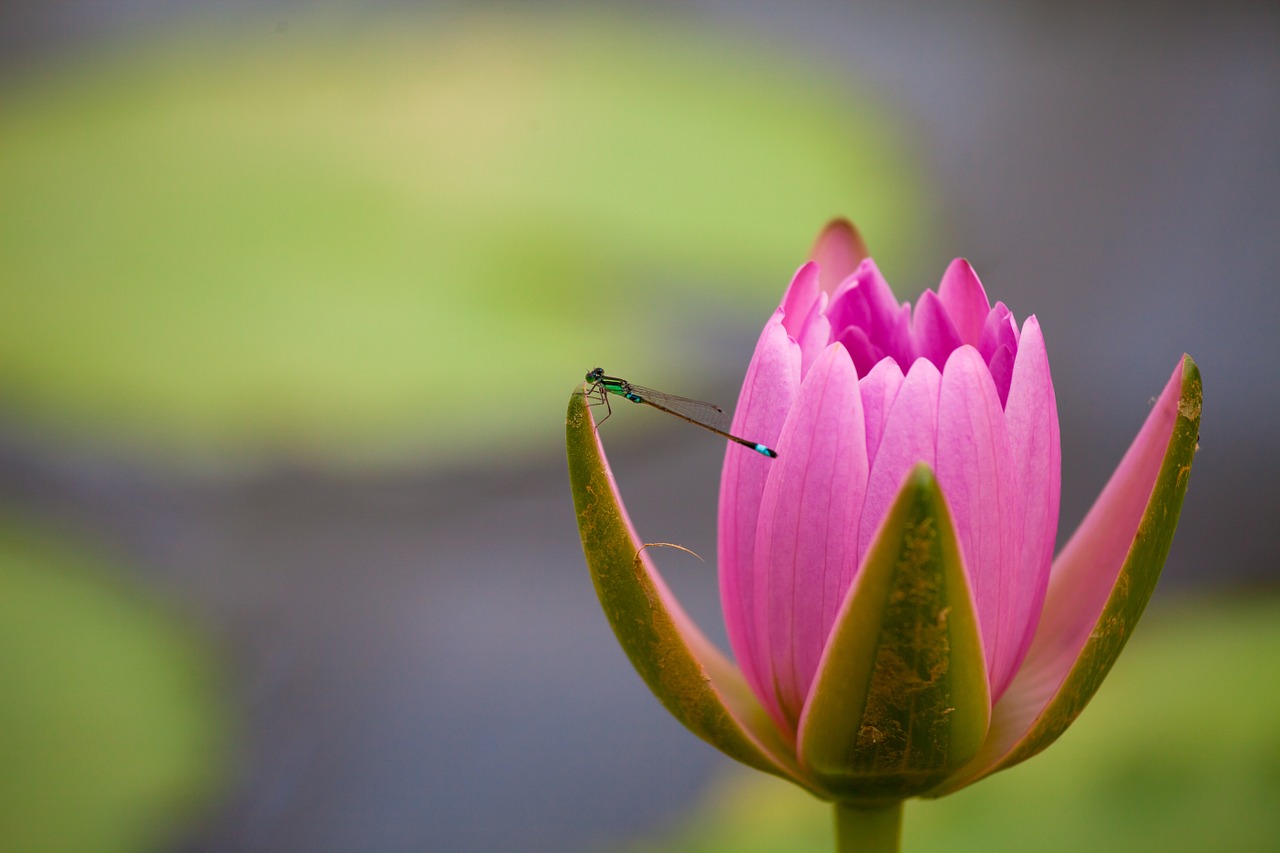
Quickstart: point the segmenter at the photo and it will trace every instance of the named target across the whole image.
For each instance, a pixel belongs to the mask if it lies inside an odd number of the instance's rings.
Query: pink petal
[[[766,662],[761,674],[771,689],[762,695],[785,731],[794,731],[836,613],[853,577],[856,561],[856,526],[868,474],[860,394],[856,372],[843,346],[837,343],[825,348],[802,383],[800,393],[778,439],[779,458],[772,463],[761,503],[755,550],[755,611],[758,643],[762,644]]]
[[[917,356],[914,346],[911,329],[911,307],[909,303],[903,303],[892,320],[892,329],[885,334],[884,340],[879,343],[886,355],[893,357],[900,365],[912,363]]]
[[[866,375],[885,355],[872,344],[865,331],[861,327],[851,326],[846,328],[837,335],[833,335],[833,340],[841,342],[848,351],[860,376]]]
[[[719,507],[718,542],[721,600],[729,641],[745,677],[758,697],[767,695],[757,668],[759,659],[754,619],[755,596],[753,566],[759,503],[771,468],[778,460],[769,460],[737,444],[729,442],[722,473]],[[748,369],[733,420],[733,433],[774,446],[800,386],[800,351],[783,326],[780,308],[764,328]]]
[[[874,270],[873,261],[867,260],[858,269],[856,273],[843,281],[828,303],[827,314],[833,329],[841,329],[853,327],[862,329],[870,336],[878,323],[883,324],[871,294],[872,286],[869,282],[869,277]]]
[[[1007,347],[1011,352],[1016,352],[1018,341],[1016,322],[1008,308],[1001,302],[997,302],[985,320],[983,329],[978,346],[980,352],[989,363],[1001,346]]]
[[[977,346],[980,340],[985,322],[990,311],[990,305],[984,289],[970,264],[964,258],[957,258],[950,264],[941,281],[938,291],[938,298],[946,309],[962,342]]]
[[[804,324],[812,317],[814,306],[818,304],[823,295],[819,287],[819,268],[812,262],[808,262],[798,269],[782,299],[780,306],[783,312],[782,322],[787,331],[797,341],[803,336]]]
[[[859,524],[858,559],[860,563],[881,521],[896,497],[905,479],[916,463],[923,462],[935,469],[938,394],[941,378],[938,369],[926,359],[916,359],[906,375],[890,408],[875,457],[870,466],[866,499]]]
[[[1018,571],[1017,619],[1025,626],[1020,651],[1014,660],[1015,672],[1025,655],[1038,624],[1050,573],[1058,525],[1061,485],[1061,458],[1058,415],[1046,347],[1037,319],[1032,315],[1024,322],[1005,409],[1018,490],[1022,545]]]
[[[1085,644],[1111,591],[1139,527],[1139,523],[1148,503],[1176,422],[1184,368],[1180,362],[1134,441],[1081,524],[1052,565],[1041,621],[1034,638],[1038,667],[1052,672],[1054,687],[1064,678]]]
[[[1004,416],[994,383],[979,352],[966,344],[953,352],[943,370],[939,394],[937,438],[937,481],[952,513],[978,615],[992,696],[998,696],[1013,676],[1015,660],[1021,659],[1024,623],[1018,619],[1019,582],[1017,557],[1022,530],[1011,522],[1018,506],[1012,453]]]
[[[926,358],[940,368],[945,364],[948,357],[961,343],[960,337],[945,308],[934,292],[926,290],[917,303],[911,329],[916,356]]]
[[[869,460],[873,461],[877,453],[889,411],[903,381],[903,374],[897,363],[891,359],[885,358],[878,362],[860,381],[860,385],[866,430],[867,452]]]
[[[821,271],[820,286],[825,293],[832,294],[841,282],[855,271],[862,260],[867,258],[869,254],[859,232],[848,220],[840,218],[830,222],[819,236],[810,254],[810,259],[818,264]]]
[[[911,342],[909,325],[910,307],[899,303],[872,260],[866,259],[859,266],[855,274],[843,281],[829,302],[827,313],[832,329],[842,330],[850,326],[857,326],[864,329],[874,347],[903,364],[908,364],[914,356]]]
[[[997,390],[1002,406],[1007,404],[1008,397],[1014,369],[1015,359],[1015,352],[1005,345],[1000,345],[988,361],[987,365]]]
[[[1024,662],[1005,694],[994,707],[990,734],[974,760],[939,787],[938,793],[953,791],[1008,762],[1038,729],[1049,739],[1031,746],[1035,752],[1044,747],[1068,724],[1046,716],[1087,645],[1098,630],[1103,642],[1125,641],[1131,625],[1103,625],[1099,621],[1108,600],[1113,596],[1126,601],[1130,591],[1116,587],[1125,561],[1142,533],[1140,526],[1152,497],[1178,421],[1185,367],[1181,361],[1128,451],[1086,517],[1053,564],[1039,624]],[[1085,683],[1094,681],[1087,694],[1071,698],[1057,713],[1075,715],[1092,694],[1100,674],[1084,674]],[[1119,649],[1099,650],[1093,664],[1109,666]],[[1184,414],[1198,420],[1198,411]]]
[[[823,292],[811,307],[810,314],[805,320],[796,339],[801,348],[801,377],[803,378],[821,352],[831,343],[831,331],[830,324],[825,314],[827,296]]]

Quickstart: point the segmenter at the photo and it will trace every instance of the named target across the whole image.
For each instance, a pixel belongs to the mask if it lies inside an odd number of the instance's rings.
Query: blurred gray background
[[[228,470],[161,463],[110,442],[63,445],[0,410],[0,500],[23,518],[35,518],[111,554],[135,582],[180,613],[218,656],[234,734],[226,792],[170,842],[178,850],[590,850],[675,822],[728,762],[673,723],[630,669],[597,606],[577,541],[561,447],[554,436],[527,450],[441,464],[448,448],[432,448],[396,466],[334,469],[287,456]],[[900,268],[918,279],[889,278],[904,299],[935,283],[951,257],[968,256],[991,293],[1021,317],[1037,313],[1048,337],[1062,422],[1064,538],[1082,517],[1184,350],[1201,365],[1206,393],[1200,448],[1180,527],[1157,597],[1209,585],[1275,589],[1279,549],[1280,407],[1280,288],[1280,8],[1272,3],[1218,5],[1000,2],[949,3],[691,3],[660,7],[672,27],[742,36],[817,65],[832,81],[853,80],[893,110],[908,130],[929,212],[921,243],[908,241]],[[632,516],[646,538],[682,544],[712,559],[721,446],[711,437],[644,412],[617,412],[605,443]],[[213,17],[298,23],[299,6],[154,2],[9,3],[0,12],[0,67],[11,81],[118,41]],[[690,324],[711,330],[703,374],[675,391],[732,403],[757,333],[773,302],[753,296],[720,315],[702,302]],[[673,552],[660,563],[703,626],[721,638],[713,567]],[[563,364],[563,401],[596,354]],[[790,266],[764,271],[780,292],[809,247],[800,241]],[[497,393],[487,416],[523,429]],[[350,14],[375,18],[392,10],[373,2]],[[824,221],[817,217],[799,229],[814,236]]]

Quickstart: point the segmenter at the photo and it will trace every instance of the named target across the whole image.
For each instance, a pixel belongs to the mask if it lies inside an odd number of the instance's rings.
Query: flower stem
[[[837,853],[897,853],[900,848],[903,803],[900,801],[881,808],[865,808],[837,802],[835,808],[836,846]]]

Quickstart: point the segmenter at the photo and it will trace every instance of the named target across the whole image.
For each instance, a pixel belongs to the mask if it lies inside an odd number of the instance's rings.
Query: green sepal
[[[985,661],[977,619],[952,520],[933,472],[922,463],[911,472],[877,533],[838,617],[800,722],[799,749],[802,767],[837,799],[848,802],[891,802],[922,793],[972,757],[984,739],[989,722],[990,706]]]
[[[634,534],[615,487],[583,395],[576,391],[570,398],[566,423],[566,443],[571,486],[585,556],[600,603],[617,639],[644,681],[671,714],[693,733],[747,766],[787,778],[813,790],[813,786],[802,779],[791,752],[739,670],[701,633],[672,596]]]

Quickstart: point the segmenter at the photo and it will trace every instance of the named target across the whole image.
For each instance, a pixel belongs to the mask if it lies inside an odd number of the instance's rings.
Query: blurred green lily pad
[[[555,442],[563,393],[597,362],[662,382],[708,355],[707,324],[759,326],[822,224],[835,213],[854,217],[887,267],[903,264],[923,218],[910,147],[887,109],[770,45],[610,16],[428,16],[346,26],[298,13],[286,27],[163,34],[0,82],[0,299],[0,408],[8,419],[51,434],[169,452],[361,460],[394,458],[404,452],[452,458]]]
[[[51,539],[0,526],[0,848],[16,851],[132,851],[162,848],[223,782],[227,729],[208,657],[172,619],[113,579],[88,556]]]

